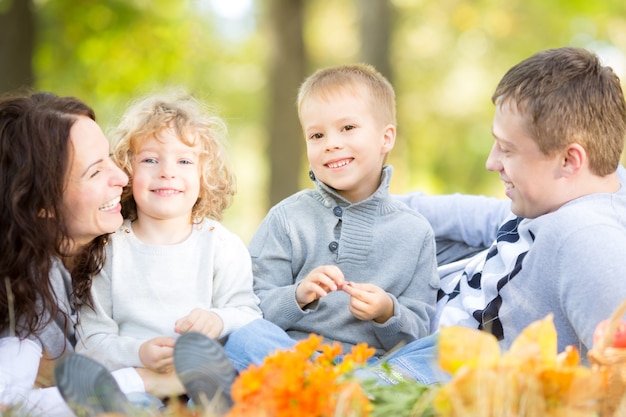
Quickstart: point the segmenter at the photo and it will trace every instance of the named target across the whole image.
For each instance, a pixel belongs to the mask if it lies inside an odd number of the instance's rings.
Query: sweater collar
[[[393,172],[393,167],[390,165],[384,165],[381,174],[381,183],[376,191],[366,199],[356,203],[352,203],[340,195],[335,189],[320,181],[313,175],[311,175],[316,189],[318,191],[324,205],[330,207],[339,204],[343,206],[379,204],[389,199],[390,200],[388,191],[390,182]]]

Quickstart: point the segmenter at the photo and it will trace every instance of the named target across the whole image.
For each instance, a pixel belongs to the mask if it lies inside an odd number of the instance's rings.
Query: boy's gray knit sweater
[[[252,257],[255,291],[259,297],[265,318],[285,329],[290,336],[298,340],[314,333],[324,336],[326,342],[339,340],[347,351],[355,344],[365,342],[381,355],[396,346],[427,335],[434,310],[439,282],[436,266],[434,234],[428,222],[420,215],[390,197],[388,187],[392,172],[391,166],[384,166],[381,177],[381,185],[375,193],[364,201],[352,204],[323,183],[314,179],[316,190],[303,190],[287,198],[272,208],[251,240],[249,248]],[[295,296],[296,286],[315,268],[322,265],[337,265],[342,271],[347,281],[375,284],[386,291],[394,302],[394,316],[384,323],[357,320],[349,311],[349,295],[342,291],[333,292],[302,309],[298,306]]]

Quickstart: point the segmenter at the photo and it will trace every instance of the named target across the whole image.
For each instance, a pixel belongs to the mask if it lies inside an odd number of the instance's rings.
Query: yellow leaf
[[[548,314],[544,319],[538,320],[527,326],[513,342],[508,352],[503,355],[503,360],[507,365],[514,366],[523,366],[527,369],[545,366],[555,365],[557,353],[557,333],[553,323],[553,314]]]
[[[438,343],[438,354],[439,364],[442,369],[454,375],[461,367],[466,366],[471,368],[482,367],[492,367],[496,365],[500,359],[501,352],[496,338],[492,335],[488,333],[474,329],[459,326],[443,327],[440,331]]]
[[[453,379],[438,391],[433,401],[433,405],[438,417],[477,416],[499,416],[514,415],[510,410],[516,403],[516,386],[515,381],[510,375],[504,374],[497,368],[472,368],[464,367],[455,375]]]

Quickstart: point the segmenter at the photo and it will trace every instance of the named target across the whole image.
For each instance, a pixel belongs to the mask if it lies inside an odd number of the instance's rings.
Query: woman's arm
[[[0,404],[9,405],[13,405],[18,403],[26,398],[30,390],[33,389],[38,373],[40,361],[42,357],[42,346],[30,339],[20,339],[14,336],[0,338]]]

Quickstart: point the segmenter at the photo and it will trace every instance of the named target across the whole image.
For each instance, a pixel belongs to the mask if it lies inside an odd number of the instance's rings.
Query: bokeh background
[[[578,46],[594,50],[622,79],[626,79],[626,3],[622,0],[115,0],[0,0],[0,93],[24,86],[80,97],[93,107],[105,132],[114,125],[132,99],[170,87],[183,87],[209,104],[229,125],[229,145],[238,180],[238,193],[223,222],[247,242],[271,205],[301,188],[311,186],[295,105],[296,90],[305,77],[319,67],[356,62],[370,62],[388,77],[396,89],[398,113],[398,141],[388,161],[396,167],[391,189],[395,194],[419,190],[430,194],[460,192],[503,197],[503,188],[496,174],[487,172],[483,164],[493,141],[490,132],[493,109],[490,97],[498,81],[508,68],[539,50],[563,46]]]

